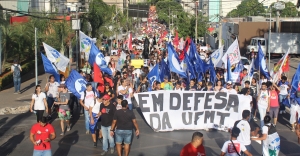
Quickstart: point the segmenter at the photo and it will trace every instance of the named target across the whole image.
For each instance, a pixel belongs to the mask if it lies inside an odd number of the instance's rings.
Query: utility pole
[[[268,41],[267,40],[268,44],[267,47],[268,45],[268,67],[270,71],[270,57],[271,53],[270,46],[271,30],[271,12],[272,14],[271,9],[269,14],[270,16],[269,24],[269,28]]]
[[[197,43],[197,28],[198,26],[197,25],[198,21],[197,23],[198,15],[198,2],[195,2],[195,18],[196,16],[195,23],[195,43]]]
[[[79,52],[78,48],[79,50],[78,43],[78,31],[80,30],[75,30],[76,32],[76,36],[75,34],[76,38],[76,66],[77,72],[79,69]],[[78,19],[78,7],[76,4],[76,17],[77,23],[76,21],[78,27],[79,24]]]
[[[171,34],[170,27],[170,5],[169,7],[169,30]]]
[[[37,61],[38,63],[37,52],[37,28],[35,28],[35,84],[38,85],[38,64]]]
[[[2,30],[0,27],[0,74],[2,74]]]
[[[222,44],[222,3],[220,0],[219,9],[219,35],[218,33],[219,41],[219,48],[221,48]]]

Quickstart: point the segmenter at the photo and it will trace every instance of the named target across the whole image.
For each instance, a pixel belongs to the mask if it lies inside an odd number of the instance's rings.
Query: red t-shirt
[[[278,94],[276,90],[272,91],[269,92],[270,100],[270,107],[279,107]]]
[[[196,148],[190,143],[186,145],[185,145],[181,151],[180,154],[180,156],[206,156],[204,147],[205,146],[201,145],[197,148]]]
[[[32,134],[33,132],[36,141],[41,140],[41,142],[38,146],[34,145],[34,149],[37,150],[49,150],[51,149],[51,145],[50,142],[44,142],[44,139],[45,141],[48,137],[50,140],[50,134],[55,132],[53,126],[50,124],[46,124],[44,127],[42,126],[38,123],[37,123],[33,125],[30,131]]]

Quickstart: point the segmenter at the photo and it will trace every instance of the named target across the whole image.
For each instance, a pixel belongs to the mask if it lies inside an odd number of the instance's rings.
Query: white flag
[[[96,39],[94,37],[93,39],[83,33],[84,32],[79,31],[80,47],[80,52],[84,52],[85,56],[85,60],[88,60],[89,59],[89,55],[91,47],[92,42],[93,43],[96,43]]]
[[[222,67],[222,63],[221,59],[223,55],[223,46],[220,47],[220,48],[211,54],[211,58],[214,65],[214,67]]]
[[[279,68],[277,67],[278,68],[276,71],[276,65],[274,68],[271,73],[272,73],[271,77],[273,78],[273,82],[276,83],[277,83],[277,82],[281,77],[282,72],[283,74],[282,69],[282,67],[285,63],[290,51],[290,48],[289,48],[287,53],[277,62],[281,64],[278,64]]]
[[[230,46],[227,50],[227,51],[222,58],[222,59],[223,62],[226,68],[227,64],[227,56],[228,56],[230,60],[230,64],[232,65],[237,63],[240,62],[241,58],[239,47],[238,40],[236,39]]]
[[[69,59],[60,53],[55,49],[43,42],[43,45],[48,59],[55,65],[57,69],[63,72],[65,72],[69,62]]]

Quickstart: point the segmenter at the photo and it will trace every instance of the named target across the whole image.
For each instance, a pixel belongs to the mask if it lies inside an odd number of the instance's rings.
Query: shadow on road
[[[290,130],[291,128],[291,124],[289,122],[290,118],[290,114],[288,113],[284,113],[286,114],[278,114],[278,121],[281,125],[282,123],[282,126],[285,126],[289,128]]]
[[[23,120],[29,117],[32,113],[28,112],[26,113],[25,113],[17,115],[6,123],[0,128],[0,138],[15,125],[17,125],[19,121]]]
[[[31,84],[27,86],[22,89],[21,90],[20,92],[22,93],[28,90],[33,88],[33,91],[31,92],[34,92],[34,89],[36,85],[35,86],[35,82],[33,83],[31,83]],[[38,83],[39,84],[43,81],[41,80],[39,80]]]
[[[17,145],[21,143],[25,137],[24,133],[25,133],[24,131],[19,134],[12,137],[6,142],[0,146],[0,150],[1,156],[5,156],[10,155],[17,146]]]
[[[292,142],[291,142],[281,135],[280,138],[280,152],[284,154],[284,155],[295,154],[295,149],[299,149],[299,145],[293,142]],[[292,141],[298,141],[296,135],[296,134],[291,132],[290,135],[295,135],[294,140]],[[299,153],[298,154],[299,156]]]
[[[7,117],[3,118],[0,120],[0,126],[1,126],[7,122],[5,121],[9,118]]]
[[[171,156],[178,155],[179,154],[181,150],[184,146],[183,144],[179,144],[176,142],[172,142],[174,143],[170,146],[168,146],[166,147],[167,151],[167,155],[165,156]]]
[[[54,152],[53,156],[62,156],[62,152],[64,156],[65,155],[69,155],[68,154],[70,150],[71,146],[77,143],[79,139],[78,131],[77,130],[69,134],[64,136],[59,142],[59,144],[58,142],[59,148]]]

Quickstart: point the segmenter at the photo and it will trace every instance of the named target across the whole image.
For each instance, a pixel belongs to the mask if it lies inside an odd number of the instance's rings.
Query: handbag
[[[241,156],[239,152],[237,150],[232,140],[229,141],[231,141],[234,148],[234,149],[238,155],[239,156]]]

